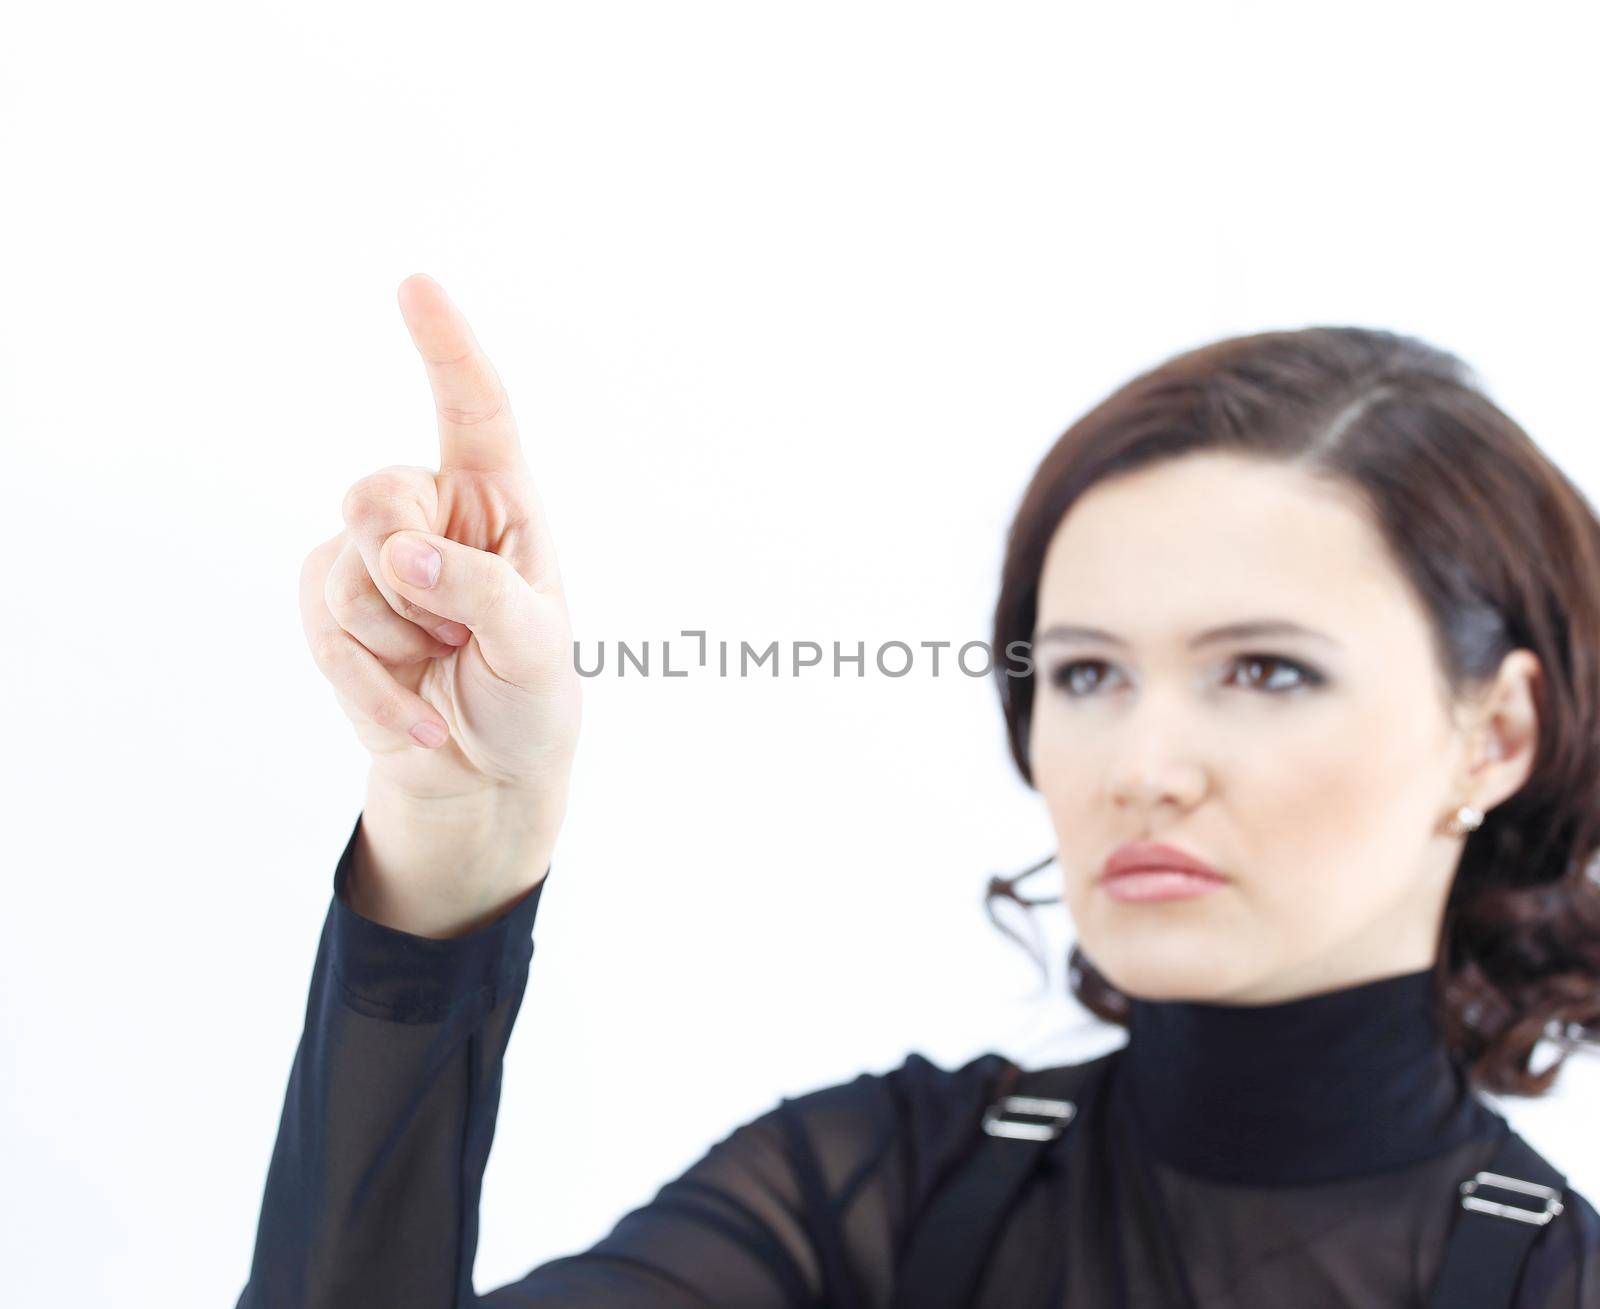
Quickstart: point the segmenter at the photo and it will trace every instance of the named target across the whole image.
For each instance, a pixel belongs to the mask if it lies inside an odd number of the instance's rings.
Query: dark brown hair
[[[1323,326],[1234,337],[1188,351],[1130,380],[1073,424],[1046,454],[1025,492],[1009,533],[993,630],[994,669],[1015,764],[1032,787],[1027,738],[1035,686],[1031,658],[1017,665],[1015,641],[1031,651],[1039,580],[1048,544],[1074,502],[1100,480],[1195,451],[1226,451],[1278,463],[1356,491],[1370,509],[1390,553],[1427,612],[1444,684],[1452,696],[1485,686],[1509,651],[1524,647],[1538,655],[1544,674],[1534,684],[1539,725],[1536,760],[1524,786],[1490,811],[1466,842],[1446,906],[1435,973],[1441,1029],[1476,1085],[1495,1093],[1531,1096],[1548,1090],[1570,1051],[1600,1035],[1600,521],[1586,498],[1492,400],[1472,370],[1457,357],[1415,338],[1378,330]],[[1068,960],[1071,993],[1107,1022],[1126,1023],[1127,1001],[1074,945]],[[1534,1073],[1529,1058],[1546,1038],[1559,1049],[1550,1066]],[[987,895],[1035,905],[1015,893],[1015,878],[996,877]]]

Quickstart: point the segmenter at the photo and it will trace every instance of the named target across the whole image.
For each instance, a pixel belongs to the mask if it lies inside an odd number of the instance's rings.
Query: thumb
[[[548,671],[551,639],[557,632],[551,598],[536,591],[509,560],[491,551],[480,550],[431,533],[405,530],[392,533],[383,543],[379,557],[388,582],[401,595],[436,615],[465,624],[478,640],[485,661],[496,675],[517,686],[527,686]]]

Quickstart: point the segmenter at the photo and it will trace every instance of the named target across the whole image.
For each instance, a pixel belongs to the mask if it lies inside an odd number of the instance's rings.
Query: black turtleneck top
[[[1132,1000],[1123,1068],[1130,1117],[1154,1157],[1180,1171],[1219,1182],[1279,1186],[1339,1181],[1422,1162],[1487,1131],[1494,1114],[1471,1095],[1450,1058],[1435,1020],[1431,968],[1299,999],[1263,1005]]]
[[[237,1309],[636,1306],[640,1309],[895,1309],[898,1263],[937,1178],[972,1148],[1011,1061],[993,1052],[947,1070],[912,1052],[899,1067],[788,1099],[730,1132],[590,1249],[557,1258],[480,1297],[472,1286],[480,1188],[497,1117],[503,1056],[527,985],[540,886],[499,918],[464,937],[440,941],[396,931],[354,913],[344,892],[359,819],[338,862],[260,1215],[252,1268]],[[974,1309],[1396,1309],[1424,1305],[1459,1206],[1458,1183],[1485,1166],[1505,1120],[1472,1093],[1434,1025],[1430,972],[1426,969],[1283,1003],[1250,1006],[1134,1000],[1127,1043],[1111,1054],[1103,1082],[1015,1199],[985,1261]],[[1570,1187],[1563,1212],[1539,1231],[1511,1309],[1600,1309],[1600,1214]]]

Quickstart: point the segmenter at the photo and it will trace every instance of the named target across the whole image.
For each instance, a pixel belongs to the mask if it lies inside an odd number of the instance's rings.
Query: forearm
[[[435,939],[457,938],[498,917],[537,886],[548,871],[561,815],[545,803],[537,808],[525,794],[496,790],[469,797],[421,801],[397,794],[374,777],[369,782],[346,889],[350,906],[364,917],[404,932]]]
[[[251,1275],[238,1309],[339,1309],[354,1305],[404,1309],[478,1305],[471,1281],[481,1183],[497,1115],[503,1057],[526,984],[539,888],[501,919],[471,937],[448,941],[411,938],[355,914],[343,899],[355,846],[354,831],[341,861],[314,966],[300,1045],[296,1052],[263,1197]]]

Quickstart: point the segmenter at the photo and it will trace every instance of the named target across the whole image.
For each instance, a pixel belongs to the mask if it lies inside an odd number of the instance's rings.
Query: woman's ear
[[[1537,656],[1531,650],[1517,649],[1505,656],[1493,686],[1483,702],[1478,731],[1484,742],[1480,756],[1469,766],[1478,807],[1486,812],[1519,790],[1531,772],[1539,739],[1536,689],[1543,672]]]

